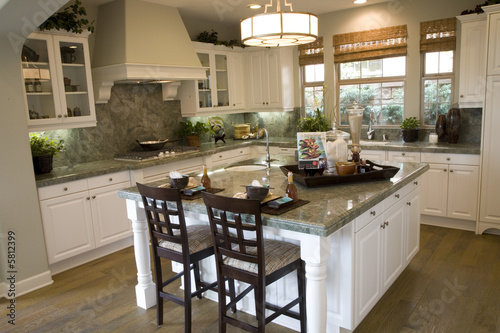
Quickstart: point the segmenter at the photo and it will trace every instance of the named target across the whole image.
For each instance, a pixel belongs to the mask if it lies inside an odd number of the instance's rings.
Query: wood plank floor
[[[421,249],[412,262],[354,332],[500,332],[500,237],[492,235],[477,236],[470,232],[421,225]],[[6,310],[8,303],[4,298],[0,300],[1,315],[0,332],[173,332],[183,332],[183,308],[165,301],[165,324],[159,329],[156,325],[156,308],[143,310],[136,306],[135,297],[136,272],[133,249],[129,248],[54,276],[54,284],[20,297],[16,299],[16,326],[7,323]],[[198,300],[193,301],[193,332],[211,333],[218,330],[216,303],[206,299]],[[291,330],[269,323],[266,331],[282,333]],[[242,331],[228,328],[229,333]],[[240,312],[239,316],[248,316]]]

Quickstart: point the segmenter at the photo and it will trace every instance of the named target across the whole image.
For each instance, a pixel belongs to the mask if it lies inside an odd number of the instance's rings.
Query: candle
[[[435,133],[431,133],[429,136],[429,143],[432,144],[437,144],[438,142],[438,135]]]

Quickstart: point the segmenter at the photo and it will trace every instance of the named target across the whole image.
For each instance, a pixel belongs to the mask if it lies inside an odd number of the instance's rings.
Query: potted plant
[[[310,117],[306,117],[299,119],[297,128],[298,132],[325,132],[329,130],[329,125],[326,116],[322,114],[319,109],[315,109],[314,116]]]
[[[39,174],[51,172],[52,168],[52,164],[53,158],[55,156],[60,152],[64,151],[64,141],[62,140],[50,139],[42,134],[32,133],[30,136],[30,143],[31,151],[35,173]]]
[[[415,117],[410,117],[405,119],[404,120],[400,126],[402,130],[401,132],[403,140],[406,142],[414,142],[418,140],[419,120]]]
[[[93,33],[94,29],[93,22],[89,22],[89,20],[83,17],[87,15],[86,9],[82,6],[79,0],[75,0],[74,4],[67,7],[62,11],[55,13],[51,16],[39,26],[39,30],[41,31],[54,29],[59,30],[64,30],[70,32],[81,34],[85,26],[89,32]]]
[[[198,121],[194,124],[189,120],[185,122],[180,122],[181,128],[180,126],[179,135],[186,138],[188,146],[192,146],[199,147],[201,144],[200,136],[205,133],[207,133],[211,130],[208,124]]]

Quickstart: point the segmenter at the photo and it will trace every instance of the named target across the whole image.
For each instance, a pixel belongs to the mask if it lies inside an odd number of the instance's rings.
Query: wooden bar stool
[[[261,219],[261,201],[225,197],[203,192],[202,194],[208,213],[215,251],[217,275],[220,290],[219,294],[219,332],[226,332],[226,325],[230,324],[250,332],[265,332],[265,325],[273,320],[281,314],[300,320],[301,332],[306,332],[307,328],[306,317],[305,288],[305,266],[300,257],[300,247],[290,243],[263,238]],[[294,270],[297,270],[298,286],[298,297],[283,307],[276,306],[266,302],[266,286],[278,280]],[[226,313],[239,301],[254,289],[256,312],[257,326],[238,320]],[[226,298],[224,284],[225,279],[235,279],[251,285],[226,304]],[[299,304],[299,313],[289,310]],[[275,312],[267,317],[265,312],[266,308]]]
[[[180,193],[178,189],[153,187],[137,183],[138,190],[142,196],[148,224],[154,261],[157,303],[157,326],[163,325],[163,298],[185,307],[185,332],[191,332],[191,298],[196,296],[201,299],[202,293],[210,289],[216,291],[217,281],[210,284],[205,283],[200,280],[199,261],[214,254],[213,242],[210,233],[210,227],[206,225],[194,225],[186,226]],[[162,278],[161,258],[181,263],[184,270],[164,282]],[[184,277],[184,299],[164,291],[165,287],[182,276]],[[191,294],[191,269],[194,270],[195,283],[196,291]]]

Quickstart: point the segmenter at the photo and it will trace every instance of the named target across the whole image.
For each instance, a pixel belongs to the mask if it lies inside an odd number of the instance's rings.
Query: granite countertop
[[[54,168],[52,172],[35,176],[37,188],[101,175],[120,171],[141,169],[173,162],[199,157],[208,156],[215,153],[253,145],[266,145],[266,139],[252,140],[236,140],[228,139],[225,144],[221,142],[217,143],[203,143],[200,148],[199,151],[165,158],[141,162],[116,161],[112,159],[108,160],[95,161],[68,166]],[[407,143],[395,141],[386,142],[376,141],[362,141],[361,148],[367,150],[377,150],[442,153],[471,154],[480,154],[480,147],[477,145],[468,145],[448,144],[440,143],[436,145],[430,145],[426,142]],[[271,146],[276,146],[288,148],[296,148],[296,139],[288,137],[271,137],[269,140]]]
[[[426,163],[396,162],[387,162],[383,164],[398,166],[400,170],[391,180],[344,184],[340,184],[326,187],[308,188],[296,183],[298,190],[299,198],[311,201],[307,204],[280,215],[273,215],[263,214],[263,224],[272,227],[316,235],[325,236],[330,235],[376,204],[380,202],[406,185],[427,171],[429,167]],[[236,193],[245,191],[242,185],[250,184],[254,179],[261,180],[266,174],[266,170],[247,172],[228,171],[222,168],[215,168],[210,175],[212,183],[212,187],[225,189],[219,195],[232,196]],[[287,165],[296,163],[293,157],[287,156],[277,156],[271,167],[270,178],[271,193],[283,196],[287,183],[287,178],[280,169],[279,165]],[[206,209],[201,198],[194,200],[183,200],[183,206],[186,211],[201,214],[206,214]],[[142,200],[136,186],[118,192],[119,197],[138,201]],[[241,162],[236,164],[262,164],[262,157]],[[156,186],[167,183],[163,180],[149,184]],[[197,176],[191,175],[198,180]]]

